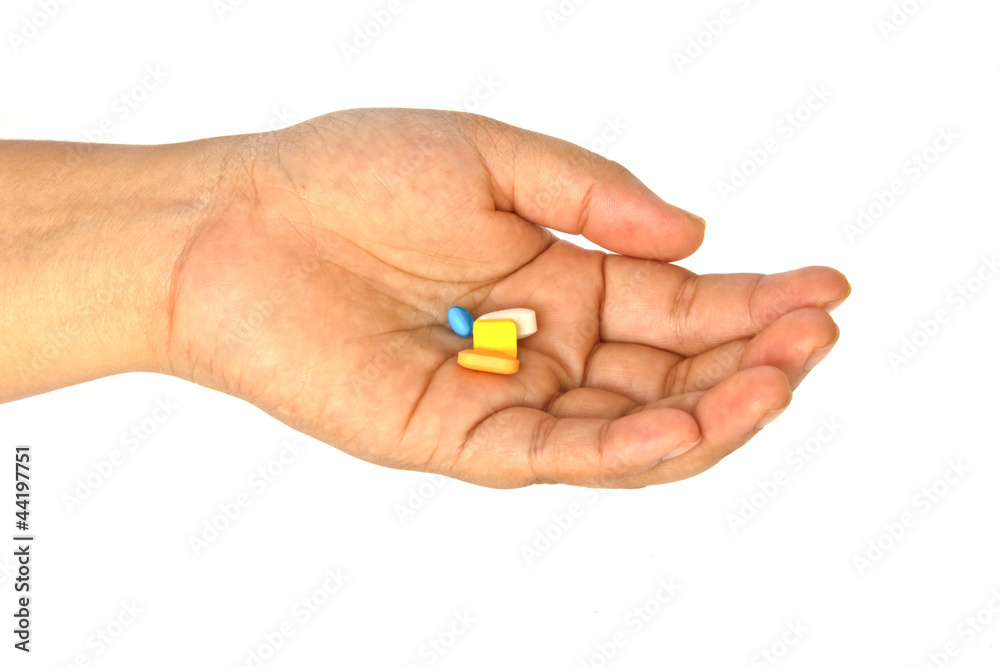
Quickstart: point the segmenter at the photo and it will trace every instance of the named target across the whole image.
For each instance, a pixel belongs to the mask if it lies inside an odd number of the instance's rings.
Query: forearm
[[[217,181],[219,154],[204,142],[157,146],[73,145],[65,142],[0,141],[0,403],[107,375],[130,371],[168,371],[167,347],[171,278],[179,256],[214,200]],[[79,165],[66,168],[67,156],[81,156]]]

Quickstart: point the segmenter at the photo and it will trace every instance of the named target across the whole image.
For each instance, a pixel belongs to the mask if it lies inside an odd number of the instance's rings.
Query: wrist
[[[0,354],[0,402],[116,373],[132,371],[171,372],[167,352],[172,276],[184,250],[218,203],[225,139],[164,146],[89,145],[82,151],[79,145],[53,142],[6,142],[0,145],[0,273],[4,306],[0,315],[0,336],[6,342]],[[69,151],[79,156],[78,166],[65,167]]]

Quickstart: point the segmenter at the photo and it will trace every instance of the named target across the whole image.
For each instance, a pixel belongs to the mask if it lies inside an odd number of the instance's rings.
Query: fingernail
[[[812,353],[803,366],[803,371],[807,373],[809,372],[825,359],[833,348],[835,344],[831,344],[825,347],[817,349]]]
[[[779,408],[781,409],[771,410],[765,413],[754,428],[758,431],[761,430],[780,416],[784,412],[786,408]]]
[[[695,441],[679,445],[673,450],[660,459],[661,462],[677,457],[691,450],[701,442],[702,438],[700,437]]]

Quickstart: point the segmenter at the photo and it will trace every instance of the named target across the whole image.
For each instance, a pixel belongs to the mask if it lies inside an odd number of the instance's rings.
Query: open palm
[[[375,109],[332,113],[283,130],[232,139],[236,185],[190,241],[173,281],[169,355],[174,373],[247,399],[277,418],[360,458],[388,466],[436,472],[495,488],[557,482],[591,486],[638,487],[681,479],[703,471],[740,446],[791,401],[791,390],[836,341],[838,330],[827,312],[850,293],[843,275],[819,266],[771,276],[743,274],[698,276],[668,263],[693,253],[703,239],[704,222],[660,200],[623,167],[571,144],[475,115],[434,111]],[[458,367],[456,353],[472,344],[447,329],[446,310],[460,304],[475,315],[502,308],[527,307],[537,311],[539,333],[519,341],[520,372],[506,377]],[[577,233],[617,254],[591,251],[558,239],[550,230]]]

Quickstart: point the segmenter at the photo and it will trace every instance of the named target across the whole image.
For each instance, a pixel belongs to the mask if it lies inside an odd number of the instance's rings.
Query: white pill
[[[493,319],[513,319],[516,325],[517,339],[525,338],[537,332],[536,312],[527,308],[514,308],[494,312],[479,316],[476,320]]]

